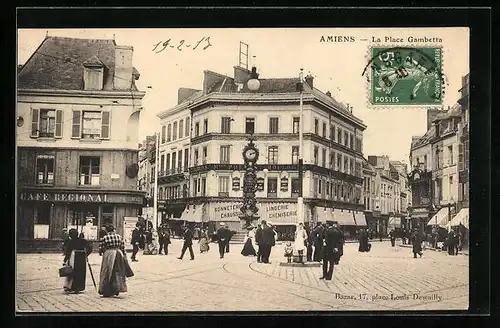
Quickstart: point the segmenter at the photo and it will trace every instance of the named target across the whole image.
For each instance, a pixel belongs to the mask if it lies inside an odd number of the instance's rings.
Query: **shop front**
[[[86,239],[97,240],[99,228],[108,223],[114,224],[118,233],[123,235],[124,217],[134,217],[138,215],[143,201],[143,193],[135,191],[125,192],[106,191],[56,190],[26,190],[20,190],[17,215],[18,240],[61,240],[63,236],[63,228],[69,229],[74,228],[85,234]]]
[[[265,220],[273,225],[279,236],[287,236],[294,233],[297,220],[297,204],[294,202],[258,202],[257,206],[259,210],[257,214],[259,218],[258,222]],[[231,230],[239,231],[242,230],[243,221],[240,219],[242,202],[236,201],[234,202],[210,202],[205,204],[204,217],[204,222],[208,222],[210,226],[217,228],[220,222],[227,224]]]

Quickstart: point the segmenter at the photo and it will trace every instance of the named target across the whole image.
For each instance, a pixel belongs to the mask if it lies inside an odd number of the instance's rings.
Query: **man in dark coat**
[[[324,232],[323,245],[324,243],[323,252],[323,276],[319,279],[331,280],[332,278],[335,263],[338,263],[340,256],[340,251],[342,244],[343,237],[342,232],[338,228],[335,221],[328,221],[327,223],[328,225]]]
[[[323,233],[324,229],[321,223],[322,222],[318,222],[316,227],[313,231],[312,235],[313,243],[314,247],[313,260],[317,262],[321,262],[322,258],[323,250],[322,251],[323,245]]]
[[[141,242],[142,236],[139,223],[135,223],[137,224],[132,232],[131,245],[132,243],[133,249],[131,259],[134,263],[139,261],[135,258],[139,250],[139,246]]]
[[[359,235],[359,246],[358,251],[361,252],[369,252],[370,248],[369,243],[369,234],[365,229],[361,229]]]
[[[216,234],[219,247],[219,252],[221,260],[223,257],[224,259],[224,255],[228,242],[229,244],[229,239],[231,236],[231,231],[228,230],[223,222],[220,223],[220,227],[217,231]]]
[[[307,225],[306,230],[308,238],[307,239],[306,248],[307,246],[306,252],[306,256],[307,262],[312,262],[313,246],[313,241],[314,239],[312,234],[311,229],[309,225]]]
[[[189,260],[194,260],[194,254],[192,246],[193,234],[192,228],[188,226],[187,228],[186,226],[183,236],[184,242],[180,257],[178,259],[182,260],[183,257],[187,249],[189,249],[191,259]]]
[[[260,243],[261,238],[262,234],[262,227],[260,223],[257,227],[255,234],[255,242],[258,247],[257,254],[257,262],[260,263],[261,263],[262,255]]]
[[[271,249],[275,244],[275,237],[273,229],[268,225],[267,224],[266,220],[262,220],[262,229],[260,239],[260,244],[259,244],[261,252],[261,258],[262,262],[268,264],[271,251]]]
[[[455,244],[456,240],[455,239],[455,235],[453,230],[450,230],[448,234],[447,241],[448,254],[451,255],[455,255]]]
[[[170,234],[168,229],[167,226],[163,225],[159,228],[158,234],[159,244],[159,250],[158,254],[162,254],[162,250],[164,249],[165,251],[165,255],[168,255],[168,245],[171,243],[170,238]]]
[[[390,231],[389,235],[391,243],[391,246],[394,247],[395,247],[396,233],[393,228],[393,230]]]
[[[417,258],[417,255],[418,253],[421,258],[422,256],[422,239],[421,235],[418,231],[414,231],[410,238],[412,243],[413,249],[412,249],[414,256],[414,258]]]

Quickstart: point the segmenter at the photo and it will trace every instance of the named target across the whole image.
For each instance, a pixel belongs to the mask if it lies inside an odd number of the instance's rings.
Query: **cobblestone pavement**
[[[357,253],[358,244],[346,244],[341,263],[335,267],[333,281],[320,280],[321,267],[283,267],[278,264],[283,260],[283,245],[273,247],[270,264],[257,263],[254,257],[247,258],[240,255],[241,245],[231,245],[231,252],[219,260],[217,244],[212,244],[209,254],[199,254],[195,247],[195,260],[190,262],[188,252],[182,261],[177,259],[180,253],[181,241],[174,239],[169,255],[138,255],[139,262],[130,262],[136,275],[127,280],[128,292],[113,298],[103,298],[98,295],[87,271],[87,287],[84,293],[66,295],[62,289],[63,278],[59,278],[57,272],[62,262],[61,254],[21,254],[17,255],[16,308],[20,312],[127,311],[137,312],[152,311],[300,311],[373,310],[389,311],[400,310],[447,310],[468,308],[468,255],[450,256],[444,253],[426,251],[422,258],[414,259],[410,249],[399,247],[390,247],[390,242],[374,243],[370,253]],[[97,254],[90,254],[89,261],[98,284],[101,257]]]

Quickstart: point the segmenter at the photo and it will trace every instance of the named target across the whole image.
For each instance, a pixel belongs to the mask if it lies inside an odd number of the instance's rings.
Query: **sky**
[[[396,29],[350,28],[246,28],[242,29],[45,29],[18,29],[18,64],[24,64],[47,35],[80,38],[114,39],[118,45],[134,46],[133,63],[140,73],[140,78],[136,83],[139,89],[146,92],[143,102],[139,130],[140,140],[160,130],[160,122],[156,114],[177,105],[177,92],[180,87],[202,89],[203,70],[210,70],[233,77],[233,66],[238,65],[240,41],[249,45],[249,67],[256,66],[261,78],[299,77],[300,68],[314,76],[314,86],[324,92],[330,91],[334,98],[353,107],[353,114],[361,119],[368,126],[364,133],[364,155],[387,155],[390,159],[408,162],[409,152],[412,136],[423,135],[426,131],[426,108],[370,108],[367,96],[368,83],[362,73],[369,60],[369,48],[374,38],[379,37],[384,44],[407,46],[439,45],[443,47],[443,71],[446,83],[446,90],[443,107],[452,106],[458,99],[462,76],[469,72],[469,31],[465,28],[400,28]],[[355,42],[321,42],[322,36],[354,36]],[[441,38],[442,42],[408,44],[408,37],[421,38]],[[404,43],[397,43],[396,38],[400,38]],[[169,39],[166,49],[162,44]],[[385,43],[386,36],[393,38]],[[193,49],[200,40],[198,47]]]

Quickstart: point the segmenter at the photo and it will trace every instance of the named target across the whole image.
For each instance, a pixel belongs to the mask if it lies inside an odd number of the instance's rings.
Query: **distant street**
[[[190,261],[187,253],[183,261],[177,259],[182,245],[180,240],[173,240],[169,255],[138,256],[139,262],[130,262],[136,275],[128,280],[128,292],[114,298],[101,298],[94,289],[89,272],[87,272],[87,288],[84,293],[67,295],[62,290],[62,279],[57,276],[63,257],[59,254],[17,254],[17,311],[24,312],[113,311],[285,311],[322,310],[327,311],[350,310],[447,310],[468,308],[468,255],[449,256],[444,252],[426,251],[422,258],[414,259],[409,248],[391,247],[389,242],[374,242],[371,253],[358,253],[356,243],[345,245],[344,255],[335,270],[332,282],[320,280],[321,268],[280,267],[279,262],[284,260],[284,249],[281,244],[272,249],[271,264],[259,264],[254,257],[246,258],[240,255],[242,245],[232,244],[230,253],[223,259],[219,259],[216,244],[212,244],[209,254],[199,254],[195,247],[195,261]],[[101,257],[92,253],[89,259],[98,285]]]

